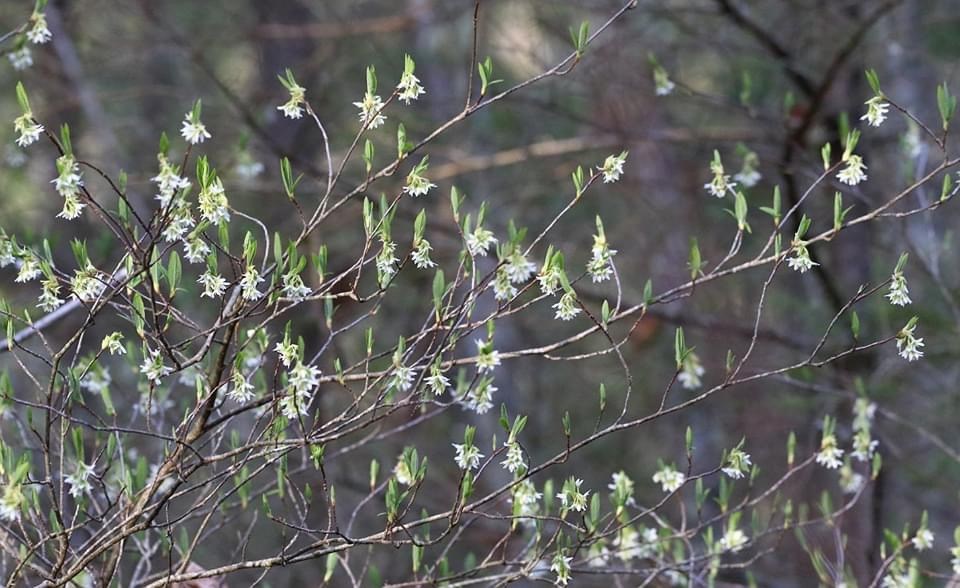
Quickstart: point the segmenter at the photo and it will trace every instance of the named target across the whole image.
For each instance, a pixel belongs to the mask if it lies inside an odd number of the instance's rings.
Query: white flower
[[[254,386],[244,374],[238,369],[234,369],[231,375],[231,381],[232,387],[226,395],[231,399],[239,403],[247,403],[255,397]]]
[[[158,154],[158,160],[160,169],[158,174],[150,180],[158,185],[158,193],[156,197],[163,207],[167,207],[177,191],[189,188],[191,184],[187,178],[179,175],[179,169],[171,164],[164,154]]]
[[[15,132],[19,133],[19,137],[16,140],[16,144],[21,147],[26,147],[32,144],[38,140],[44,130],[43,126],[34,122],[32,112],[27,112],[18,117],[14,121],[14,126]]]
[[[572,319],[582,311],[577,305],[577,300],[576,296],[572,291],[568,291],[561,297],[559,301],[551,306],[556,310],[555,317],[557,319],[565,321]]]
[[[934,535],[928,528],[922,528],[917,531],[916,535],[912,538],[911,542],[917,551],[923,551],[932,547],[935,539]]]
[[[375,129],[383,125],[386,121],[386,117],[380,113],[384,106],[384,104],[380,96],[367,92],[362,101],[352,103],[360,110],[359,117],[362,125],[366,125],[370,129]]]
[[[681,370],[677,377],[677,379],[685,389],[692,390],[699,388],[702,384],[701,378],[705,372],[698,356],[694,352],[689,352],[684,358],[681,366]]]
[[[71,280],[71,289],[76,297],[83,302],[90,303],[97,299],[107,287],[100,279],[98,270],[88,262],[88,265],[82,270],[76,270],[74,276]]]
[[[308,366],[298,362],[296,366],[289,372],[289,383],[295,392],[309,394],[319,385],[321,372],[319,369],[313,366]]]
[[[840,478],[839,485],[844,494],[855,494],[862,489],[866,482],[866,478],[861,474],[856,472],[849,463],[845,463],[840,470]]]
[[[762,177],[760,173],[757,169],[759,163],[759,159],[756,153],[748,150],[744,156],[741,170],[734,175],[734,179],[746,188],[750,188],[756,185]]]
[[[169,217],[169,222],[163,232],[163,237],[166,242],[174,242],[182,239],[187,232],[194,227],[195,221],[191,213],[189,205],[184,198],[178,198],[173,207]],[[193,241],[199,241],[199,239],[194,238]],[[188,252],[190,248],[186,248]],[[209,247],[206,251],[209,252]]]
[[[558,289],[561,283],[561,278],[562,270],[552,264],[551,267],[544,269],[537,277],[538,282],[543,293],[547,295],[553,295]]]
[[[9,52],[7,56],[14,69],[20,71],[27,69],[33,65],[33,60],[31,51],[28,46],[23,46],[22,48]]]
[[[450,383],[449,379],[442,373],[439,363],[435,363],[431,368],[430,374],[426,379],[426,383],[436,397],[443,394],[445,390],[449,387]]]
[[[251,301],[259,300],[264,294],[259,291],[257,287],[264,279],[253,265],[248,265],[245,270],[240,282],[241,291],[241,295],[244,300]]]
[[[606,158],[602,166],[597,170],[603,173],[603,179],[604,183],[612,183],[618,181],[621,177],[623,173],[623,168],[628,152],[624,151],[617,155],[611,155]]]
[[[748,541],[747,536],[740,529],[734,528],[729,528],[722,537],[719,542],[719,546],[722,551],[739,552]]]
[[[895,272],[891,277],[891,282],[889,291],[886,295],[892,305],[903,306],[910,304],[912,301],[909,296],[909,292],[906,280],[901,272]]]
[[[436,185],[432,183],[425,177],[418,174],[415,169],[406,177],[406,184],[403,190],[404,193],[416,197],[426,195],[431,189],[436,187]]]
[[[415,380],[417,372],[414,369],[407,366],[397,365],[394,370],[389,387],[400,390],[402,392],[406,392],[410,390]]]
[[[578,512],[584,512],[587,507],[587,499],[590,491],[583,492],[580,490],[583,480],[570,477],[565,481],[561,491],[555,497],[560,501],[562,509],[567,510],[572,510]]]
[[[218,225],[223,222],[228,222],[230,219],[229,204],[222,182],[219,178],[215,178],[200,190],[198,197],[199,208],[203,219],[214,225]]]
[[[102,368],[97,365],[86,374],[79,382],[81,389],[94,394],[99,394],[109,389],[112,379],[108,368]]]
[[[195,145],[203,142],[207,139],[212,138],[210,134],[203,123],[191,112],[187,112],[182,125],[181,134],[188,143]]]
[[[721,471],[732,479],[742,479],[749,470],[752,464],[750,455],[738,448],[734,448],[728,455],[724,466]]]
[[[498,391],[497,387],[492,385],[492,379],[488,378],[481,378],[469,391],[466,397],[462,402],[468,409],[472,410],[478,414],[485,414],[493,407],[492,398],[493,394]]]
[[[677,470],[673,465],[664,465],[652,478],[653,482],[661,485],[663,493],[671,493],[677,491],[683,485],[686,480],[685,475]]]
[[[866,462],[872,458],[878,445],[878,441],[871,438],[869,429],[861,429],[856,431],[853,438],[853,449],[851,456],[860,461]]]
[[[37,307],[46,312],[51,312],[63,304],[64,300],[59,297],[60,285],[55,276],[51,276],[41,282],[42,292],[38,300]]]
[[[841,182],[849,185],[854,186],[867,179],[867,175],[865,171],[867,168],[863,162],[862,157],[854,154],[849,157],[846,162],[846,167],[837,174],[837,179]]]
[[[796,241],[793,246],[792,250],[793,256],[787,259],[788,267],[802,274],[805,273],[813,267],[819,265],[811,259],[809,252],[805,243],[800,241]]]
[[[207,270],[197,281],[204,287],[201,297],[219,298],[224,294],[228,286],[227,280],[220,275]]]
[[[468,251],[471,256],[487,255],[489,248],[498,242],[492,232],[481,226],[479,226],[466,236],[466,243]]]
[[[590,274],[592,283],[598,283],[608,280],[613,274],[613,267],[612,258],[618,251],[610,249],[605,234],[601,231],[594,235],[594,243],[591,250],[591,259],[587,266],[587,272]]]
[[[505,265],[496,272],[493,284],[494,296],[497,301],[507,301],[516,296],[518,292],[517,288],[513,285],[508,274]]]
[[[835,469],[840,468],[843,462],[841,461],[844,451],[838,448],[835,434],[823,435],[820,449],[815,458],[815,462],[829,469]]]
[[[274,350],[280,356],[281,362],[285,367],[290,367],[291,364],[299,358],[299,346],[285,338],[284,341],[276,343]]]
[[[283,286],[282,290],[283,296],[297,302],[305,300],[312,292],[312,289],[305,285],[300,275],[292,274],[285,274],[282,278]]]
[[[250,181],[257,177],[265,171],[265,166],[262,162],[251,159],[253,158],[247,153],[242,153],[243,158],[234,166],[234,171],[238,176],[244,180]]]
[[[20,484],[16,484],[8,483],[5,487],[2,497],[0,497],[0,519],[10,522],[17,521],[20,517],[20,510],[24,500]]]
[[[531,480],[526,479],[515,486],[511,497],[511,501],[514,506],[514,515],[522,517],[527,517],[536,516],[539,511],[539,502],[542,497],[541,493],[537,492],[534,484]]]
[[[519,444],[514,441],[508,441],[504,443],[507,448],[507,453],[506,458],[501,463],[505,469],[511,473],[515,473],[525,467],[522,451]]]
[[[38,278],[42,273],[41,267],[39,261],[31,252],[23,256],[17,277],[13,280],[17,283],[24,283]]]
[[[415,266],[420,269],[428,269],[436,266],[436,263],[430,258],[431,244],[425,239],[420,239],[416,244],[411,256]]]
[[[89,479],[94,471],[94,466],[81,463],[77,467],[73,474],[65,476],[64,480],[70,487],[68,491],[71,496],[76,499],[83,495],[87,492],[91,490],[92,486]]]
[[[710,183],[705,184],[704,188],[712,195],[719,198],[723,198],[728,191],[732,190],[737,184],[730,181],[730,176],[725,174],[724,168],[718,152],[714,150],[714,157],[710,165],[710,169],[713,174],[713,178]]]
[[[396,243],[388,239],[381,238],[382,242],[381,249],[376,258],[376,264],[378,275],[378,281],[382,287],[386,286],[390,279],[395,275],[397,270],[395,266],[399,261],[395,255],[396,249]]]
[[[559,586],[566,586],[569,582],[571,577],[570,563],[572,562],[572,557],[566,557],[562,551],[558,551],[555,555],[550,566],[550,570],[556,574],[555,584]]]
[[[103,338],[101,345],[101,349],[108,351],[112,355],[125,355],[126,350],[122,343],[123,335],[118,332],[114,332]]]
[[[147,353],[144,357],[140,369],[141,373],[154,385],[160,385],[162,378],[172,373],[173,369],[164,365],[162,356],[159,351],[154,351],[147,348]]]
[[[924,354],[919,348],[924,346],[923,339],[914,337],[914,332],[916,328],[916,323],[905,327],[898,334],[896,340],[897,348],[900,356],[909,361],[913,361],[922,358]]]
[[[31,18],[32,27],[25,33],[28,40],[35,44],[44,44],[52,38],[52,34],[49,30],[44,12],[34,12]]]
[[[474,445],[458,444],[452,444],[456,452],[455,461],[462,470],[475,469],[479,466],[480,460],[484,457]]]
[[[867,120],[869,125],[874,127],[878,127],[887,119],[887,112],[890,106],[881,96],[875,96],[864,103],[867,107],[867,111],[864,115],[860,117],[860,120]]]
[[[951,555],[952,557],[951,562],[952,570],[955,575],[960,575],[960,546],[956,546],[951,549]]]
[[[206,243],[199,235],[192,235],[184,240],[184,256],[187,261],[191,263],[201,263],[211,251],[210,247]]]
[[[515,250],[507,259],[504,268],[510,282],[516,284],[526,283],[536,272],[537,268],[536,264],[528,260],[519,250]]]
[[[613,503],[617,506],[618,513],[625,506],[635,504],[634,497],[634,483],[630,477],[623,471],[612,473],[612,480],[608,487],[612,494],[611,499]]]
[[[418,78],[414,75],[415,65],[413,60],[409,55],[405,55],[405,68],[397,87],[399,91],[398,99],[406,104],[418,99],[419,96],[426,93]]]
[[[477,369],[480,374],[491,372],[501,364],[500,353],[494,349],[492,341],[486,341],[479,339],[475,341],[478,349],[478,356],[476,362]]]
[[[658,96],[665,96],[671,94],[676,87],[674,82],[669,77],[666,71],[661,66],[655,66],[654,71],[655,94]]]
[[[287,102],[277,108],[282,112],[285,117],[292,119],[298,119],[302,117],[304,110],[302,106],[305,102],[305,88],[295,83],[286,84],[290,96]]]
[[[415,480],[407,462],[401,455],[393,469],[394,475],[398,483],[410,486],[414,484]]]

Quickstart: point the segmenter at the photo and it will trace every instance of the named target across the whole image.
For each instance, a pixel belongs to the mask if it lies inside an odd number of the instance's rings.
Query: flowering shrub
[[[773,290],[825,270],[814,254],[852,228],[931,214],[953,201],[956,164],[946,141],[957,103],[945,84],[938,90],[939,122],[926,124],[881,89],[878,74],[869,70],[863,129],[848,128],[803,166],[811,178],[797,199],[785,203],[777,186],[759,207],[756,188],[767,173],[757,152],[741,147],[739,173],[716,147],[696,183],[697,206],[730,213],[725,253],[691,241],[685,258],[671,259],[683,278],[656,286],[618,263],[630,244],[618,242],[599,215],[568,223],[630,175],[636,157],[626,144],[576,165],[548,215],[503,221],[495,207],[437,176],[429,153],[440,137],[535,86],[589,67],[592,48],[637,8],[630,0],[600,22],[571,28],[572,46],[556,63],[517,83],[496,79],[493,59],[477,57],[477,16],[465,104],[435,129],[403,124],[431,92],[409,54],[398,67],[368,65],[349,119],[334,122],[310,102],[316,89],[285,68],[274,88],[274,116],[308,123],[325,151],[320,170],[278,157],[274,202],[288,205],[295,222],[273,227],[261,208],[234,197],[233,177],[212,150],[222,134],[195,98],[175,132],[160,135],[155,168],[136,172],[150,180],[153,199],[137,199],[125,172],[112,173],[73,141],[70,128],[32,94],[29,77],[9,89],[18,101],[13,143],[37,159],[52,149],[50,182],[62,203],[54,231],[70,234],[82,222],[95,223],[112,244],[107,249],[5,226],[0,235],[0,266],[16,294],[0,304],[5,350],[0,392],[5,415],[0,448],[2,568],[9,584],[163,586],[208,578],[251,583],[270,571],[319,563],[323,582],[366,587],[388,578],[397,585],[499,585],[527,579],[565,585],[591,581],[707,585],[753,566],[795,536],[822,585],[853,585],[856,573],[844,563],[843,520],[884,471],[884,448],[875,435],[878,404],[863,385],[844,395],[803,444],[791,432],[777,460],[759,459],[749,429],[724,448],[698,436],[698,424],[680,422],[699,407],[759,382],[785,381],[817,390],[819,372],[882,348],[905,363],[926,359],[921,313],[884,331],[861,332],[861,313],[912,307],[909,257],[905,252],[882,279],[845,293],[838,308],[796,359],[773,366],[760,347]],[[715,350],[688,343],[688,329],[675,328],[668,378],[636,377],[630,348],[641,325],[662,309],[748,272],[764,272],[745,341],[718,364]],[[943,153],[937,166],[905,187],[882,187],[883,199],[855,209],[844,204],[867,182],[869,132],[900,112]],[[535,442],[528,425],[545,411],[502,393],[524,384],[506,368],[526,358],[557,365],[608,361],[618,370],[590,372],[597,393],[562,389],[549,398],[564,415],[547,426],[548,438]],[[924,513],[884,537],[868,579],[876,586],[916,586],[918,574],[948,574],[944,558],[923,560],[920,553],[947,548]],[[7,56],[18,71],[31,66],[31,46],[50,42],[45,1],[39,0],[27,21],[5,38]],[[497,334],[527,315],[537,317],[550,341],[503,347]],[[665,101],[693,91],[650,54],[651,93]],[[655,444],[620,453],[638,431],[668,420],[677,431]],[[587,465],[598,446],[621,462],[598,479]],[[818,504],[792,497],[814,476],[827,481]],[[825,191],[832,192],[833,218],[818,216],[805,205]],[[940,197],[911,208],[907,197],[932,185]],[[589,397],[590,412],[565,410],[565,394]],[[240,176],[254,178],[266,169],[244,152]],[[838,536],[833,550],[806,534],[825,530]],[[355,239],[349,249],[322,244],[347,232]],[[406,317],[377,320],[403,298]],[[230,545],[229,557],[212,557],[213,544]],[[953,546],[952,572],[960,574],[960,547]],[[654,397],[650,411],[637,397]]]

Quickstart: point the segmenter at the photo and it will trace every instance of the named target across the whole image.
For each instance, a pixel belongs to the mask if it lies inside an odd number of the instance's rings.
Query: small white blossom
[[[555,585],[562,586],[566,586],[569,582],[571,578],[571,571],[570,564],[572,561],[572,557],[566,557],[562,551],[558,551],[553,558],[550,568],[551,571],[556,574]]]
[[[654,483],[660,484],[663,492],[670,493],[677,491],[683,485],[686,480],[686,476],[671,465],[663,465],[659,471],[655,473],[652,479]]]
[[[911,541],[915,549],[922,551],[932,548],[935,539],[934,535],[928,528],[920,528]]]
[[[253,265],[248,265],[240,281],[241,292],[241,296],[244,300],[251,301],[259,300],[264,294],[258,290],[258,285],[265,280]]]
[[[77,467],[73,474],[65,476],[64,480],[70,487],[68,491],[71,496],[76,499],[80,497],[91,490],[92,486],[89,479],[94,471],[94,466],[80,463]]]
[[[153,385],[160,385],[162,378],[170,374],[173,370],[171,367],[165,366],[160,352],[148,349],[139,368],[141,372]]]
[[[17,283],[23,283],[31,281],[41,276],[42,272],[39,261],[31,252],[22,257],[21,264],[19,268],[18,273],[14,281]]]
[[[229,203],[222,182],[219,178],[215,178],[200,190],[198,197],[198,201],[201,217],[208,222],[214,225],[218,225],[222,223],[230,221]]]
[[[560,501],[562,509],[567,510],[572,510],[576,512],[584,512],[587,507],[587,499],[590,491],[583,492],[580,490],[583,480],[570,477],[565,481],[561,491],[555,497]]]
[[[507,301],[518,295],[518,290],[512,283],[505,267],[502,267],[497,270],[493,283],[494,296],[497,301]]]
[[[103,338],[101,345],[101,349],[108,351],[112,355],[125,355],[126,350],[122,343],[123,335],[118,332],[114,332]]]
[[[431,244],[425,239],[420,239],[416,244],[411,256],[415,266],[420,269],[428,269],[436,266],[436,263],[430,258]]]
[[[231,375],[231,387],[227,394],[228,397],[238,403],[245,403],[251,401],[255,396],[254,392],[255,388],[248,378],[238,369],[234,369]]]
[[[733,178],[745,188],[750,188],[756,185],[762,177],[757,168],[759,164],[759,159],[756,153],[748,150],[744,156],[741,170]]]
[[[582,311],[577,305],[577,300],[576,296],[572,291],[568,291],[561,297],[559,301],[552,306],[556,311],[555,318],[560,320],[567,321],[572,319]]]
[[[446,389],[450,386],[450,381],[443,373],[438,362],[431,366],[430,374],[426,379],[426,384],[436,397],[443,394]]]
[[[476,362],[477,369],[480,374],[491,372],[501,364],[499,351],[494,349],[492,341],[487,341],[479,339],[476,342],[478,352],[478,356]]]
[[[34,122],[32,112],[27,112],[18,117],[14,121],[14,126],[15,132],[19,133],[19,137],[16,140],[16,144],[21,147],[26,147],[37,141],[42,134],[44,130],[43,126]]]
[[[683,360],[680,373],[677,375],[677,379],[686,390],[693,390],[699,388],[702,384],[701,378],[705,372],[698,356],[695,353],[691,352],[686,354]]]
[[[406,184],[403,190],[404,193],[416,197],[426,195],[431,189],[436,187],[436,184],[431,183],[426,177],[419,175],[412,171],[406,178]]]
[[[410,470],[407,462],[401,454],[393,469],[393,473],[398,483],[408,486],[412,486],[415,482],[413,474]]]
[[[212,272],[208,270],[199,277],[198,283],[202,285],[204,289],[200,297],[219,298],[224,294],[228,286],[227,280],[220,275]]]
[[[552,295],[560,288],[562,270],[554,265],[543,270],[537,277],[538,282],[543,293],[547,295]]]
[[[485,414],[493,407],[492,398],[494,393],[498,391],[497,387],[493,385],[492,379],[488,378],[481,378],[469,391],[466,397],[462,402],[468,409],[480,414]]]
[[[849,157],[846,162],[846,167],[837,174],[837,179],[842,183],[854,186],[867,179],[867,175],[864,171],[868,168],[863,162],[862,157],[854,154]]]
[[[14,69],[18,71],[22,71],[32,66],[33,64],[32,52],[28,46],[22,46],[24,47],[9,52],[7,56]]]
[[[211,135],[205,126],[193,112],[187,112],[182,124],[181,133],[182,137],[189,143],[195,145],[203,142],[207,139],[211,139]]]
[[[284,341],[276,343],[274,350],[280,356],[281,362],[285,367],[290,367],[292,363],[299,358],[299,346],[285,338]]]
[[[712,195],[718,198],[723,198],[728,191],[732,190],[737,184],[730,181],[730,176],[726,174],[720,157],[718,152],[714,150],[714,157],[710,165],[710,169],[713,174],[713,179],[703,187]]]
[[[455,459],[456,463],[462,470],[475,469],[479,466],[480,460],[484,457],[474,445],[458,444],[451,444],[455,449],[456,454]]]
[[[192,235],[184,240],[184,256],[187,261],[191,263],[202,263],[211,250],[207,243],[198,235]]]
[[[418,99],[419,96],[425,93],[425,91],[419,80],[414,74],[415,67],[413,59],[409,55],[405,55],[405,68],[397,87],[399,91],[398,95],[398,99],[406,104]]]
[[[44,44],[52,38],[52,34],[49,30],[44,12],[34,12],[31,18],[31,28],[25,33],[28,40],[35,44]]]
[[[397,365],[394,370],[391,378],[390,387],[405,392],[409,391],[412,387],[416,378],[417,371],[412,368],[402,365]]]
[[[844,452],[837,445],[836,435],[828,434],[823,436],[820,449],[815,458],[816,463],[830,469],[839,469],[843,463],[841,459]]]
[[[158,193],[156,198],[164,208],[168,206],[177,191],[184,190],[191,186],[190,181],[185,177],[179,175],[179,169],[171,164],[163,153],[158,154],[159,169],[159,173],[151,179],[151,182],[156,183],[158,187]]]
[[[360,110],[359,117],[361,124],[372,130],[381,126],[385,123],[386,117],[381,112],[384,106],[384,104],[380,96],[367,92],[362,101],[352,103]]]
[[[285,274],[282,278],[283,285],[282,290],[283,296],[293,301],[299,302],[304,300],[312,293],[312,289],[305,285],[300,275],[294,274]]]
[[[519,250],[516,250],[509,255],[504,266],[504,269],[510,282],[514,284],[519,284],[524,283],[534,276],[537,270],[536,264],[528,260]]]
[[[864,115],[860,117],[860,120],[866,120],[870,126],[878,127],[887,119],[887,112],[890,106],[882,96],[875,96],[864,103],[867,107],[867,111]]]
[[[909,292],[906,280],[901,272],[895,272],[891,277],[891,282],[889,291],[886,295],[892,305],[903,306],[913,303],[909,296]]]
[[[719,542],[719,547],[721,551],[727,551],[735,553],[741,550],[748,541],[747,536],[740,529],[734,528],[729,528],[722,537]]]
[[[515,441],[508,441],[504,443],[507,450],[506,458],[501,463],[505,469],[511,473],[515,473],[525,467],[521,446]]]
[[[800,241],[796,241],[792,249],[793,257],[789,257],[787,260],[788,267],[802,274],[807,272],[813,267],[819,265],[811,259],[809,252],[805,243]]]
[[[466,243],[468,251],[471,256],[487,255],[490,247],[498,242],[492,232],[482,226],[478,226],[470,233],[466,237]]]
[[[914,323],[903,328],[897,336],[896,341],[897,349],[900,356],[909,361],[914,361],[923,357],[924,353],[919,349],[924,346],[923,338],[915,338],[914,333],[917,325]]]
[[[841,489],[844,494],[855,494],[862,489],[866,482],[866,478],[861,474],[855,471],[849,463],[845,463],[840,470],[840,477],[839,484]]]
[[[287,102],[277,108],[282,112],[285,117],[292,119],[297,119],[301,118],[304,112],[303,104],[305,103],[305,89],[291,80],[284,84],[287,88],[289,92],[289,98]]]
[[[603,179],[604,183],[612,183],[618,181],[621,177],[623,173],[623,169],[628,152],[624,151],[617,155],[611,155],[606,158],[602,166],[598,169],[603,175]]]
[[[724,467],[720,470],[732,479],[742,479],[749,471],[752,464],[750,455],[738,448],[734,448],[728,455]]]
[[[37,307],[46,312],[51,312],[63,304],[64,300],[59,297],[59,293],[61,288],[59,282],[55,276],[51,276],[41,282],[42,292],[38,302]]]

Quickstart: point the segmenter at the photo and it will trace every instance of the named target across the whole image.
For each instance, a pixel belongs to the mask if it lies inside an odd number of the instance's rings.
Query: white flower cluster
[[[318,368],[306,365],[299,361],[288,373],[288,390],[279,403],[283,414],[288,420],[293,420],[300,416],[306,416],[314,389],[319,385],[321,372]]]
[[[683,486],[686,480],[686,476],[672,465],[662,465],[660,469],[655,473],[652,479],[654,483],[660,484],[663,492],[668,493],[673,493]]]

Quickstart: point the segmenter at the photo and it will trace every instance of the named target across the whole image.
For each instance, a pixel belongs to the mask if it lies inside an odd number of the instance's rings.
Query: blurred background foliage
[[[440,187],[424,199],[402,202],[393,232],[404,252],[419,206],[427,207],[435,261],[452,266],[461,247],[446,195],[453,183],[467,194],[470,211],[488,201],[488,225],[503,237],[510,218],[537,233],[570,198],[569,174],[578,165],[597,165],[607,154],[630,149],[624,181],[592,191],[556,228],[549,241],[565,250],[569,268],[582,268],[589,255],[594,215],[603,217],[627,304],[638,303],[648,278],[658,292],[686,281],[688,240],[695,235],[707,261],[717,263],[729,248],[736,224],[703,189],[713,148],[720,151],[729,170],[739,170],[744,147],[758,154],[762,181],[747,191],[754,233],[743,242],[747,254],[757,251],[769,234],[770,220],[755,209],[769,205],[776,184],[790,206],[820,172],[819,146],[837,139],[843,115],[856,123],[870,94],[862,70],[875,67],[888,94],[926,120],[937,123],[934,89],[944,79],[959,92],[960,21],[950,0],[640,0],[638,7],[599,39],[571,74],[541,83],[469,118],[430,147],[431,177]],[[390,109],[386,126],[370,134],[380,154],[394,154],[397,122],[415,141],[464,107],[474,5],[455,0],[161,0],[62,0],[49,3],[52,43],[34,49],[34,66],[23,72],[0,66],[0,120],[18,115],[13,86],[23,79],[39,119],[50,128],[69,122],[79,157],[96,163],[111,176],[127,171],[131,193],[142,210],[151,206],[160,132],[176,137],[184,113],[202,97],[204,121],[215,137],[202,148],[222,173],[233,207],[256,215],[273,230],[292,234],[300,221],[281,189],[278,160],[286,155],[307,178],[298,191],[303,209],[312,209],[324,181],[321,137],[311,120],[286,121],[275,107],[287,99],[275,76],[291,67],[330,134],[335,161],[341,160],[358,127],[353,102],[362,98],[365,66],[375,64],[383,89],[397,83],[406,51],[414,56],[427,93],[413,108]],[[742,437],[767,482],[783,473],[787,434],[796,430],[802,455],[816,450],[823,414],[839,414],[841,438],[849,432],[850,408],[859,387],[881,407],[875,432],[885,457],[884,473],[840,526],[849,537],[847,560],[862,580],[877,566],[882,527],[898,529],[926,509],[944,548],[958,517],[958,363],[958,258],[954,244],[955,205],[933,213],[869,223],[812,249],[818,270],[804,275],[782,271],[769,293],[751,369],[761,371],[803,359],[833,315],[864,284],[885,280],[903,250],[911,253],[907,274],[915,304],[904,311],[877,297],[859,309],[864,340],[895,332],[916,312],[928,352],[923,362],[907,365],[888,344],[822,370],[807,369],[726,390],[700,405],[592,446],[552,475],[583,477],[586,488],[604,490],[612,471],[623,469],[638,481],[638,503],[653,503],[661,493],[650,480],[658,459],[684,463],[683,430],[692,425],[698,450],[694,469],[708,469]],[[764,270],[754,270],[704,285],[688,297],[653,309],[633,330],[626,353],[636,380],[630,415],[653,412],[672,373],[673,327],[682,325],[706,368],[705,385],[721,381],[728,349],[740,356],[749,342]],[[623,398],[624,376],[611,355],[582,361],[510,360],[497,375],[495,404],[530,415],[525,447],[537,461],[562,449],[561,415],[575,414],[574,436],[589,434],[598,415],[598,384],[606,383],[611,411]],[[615,1],[482,0],[478,57],[492,56],[497,76],[514,83],[546,69],[570,51],[568,28],[587,18],[596,27],[621,5]],[[49,238],[57,259],[70,268],[69,238],[85,239],[98,266],[116,262],[119,252],[91,214],[73,225],[54,217],[61,204],[49,182],[55,175],[53,146],[41,142],[26,157],[8,124],[0,129],[0,223],[27,243]],[[369,459],[377,457],[388,470],[404,445],[416,445],[431,461],[429,492],[441,504],[457,486],[450,445],[467,423],[477,425],[486,450],[496,428],[494,413],[481,417],[456,409],[407,432],[348,455],[327,469],[342,504],[351,505],[366,492]],[[855,215],[890,198],[937,163],[938,154],[898,115],[881,128],[866,130],[860,143],[870,181],[843,192]],[[384,346],[417,329],[429,306],[429,273],[404,271],[372,323]],[[549,343],[577,327],[554,321],[546,303],[497,323],[497,348],[505,351]],[[790,536],[781,555],[758,559],[753,573],[762,586],[809,586],[813,568]],[[312,246],[329,245],[332,270],[345,266],[364,239],[357,201],[313,237]],[[291,320],[311,351],[326,336],[322,303],[302,306]],[[824,489],[838,495],[835,473],[819,469],[790,489],[794,499],[816,502]],[[270,573],[272,585],[312,585],[323,574],[321,560]],[[833,185],[817,189],[804,207],[817,231],[831,226]],[[466,531],[455,560],[486,551],[497,538],[479,523]],[[384,578],[402,578],[408,568],[409,555],[382,550],[374,556]],[[18,307],[33,307],[36,287],[14,288],[9,268],[0,279],[0,294]],[[655,97],[649,57],[652,52],[678,85],[672,96]],[[219,542],[202,546],[196,559],[203,566],[224,564],[235,546]],[[114,375],[113,402],[130,407],[135,375],[118,369]],[[11,30],[30,13],[26,1],[0,3],[0,24]],[[361,331],[336,344],[335,354],[348,364],[363,356]],[[276,528],[253,535],[249,553],[282,540]],[[614,288],[585,286],[580,295],[595,309]],[[832,529],[806,530],[810,542],[832,550]],[[558,352],[558,358],[601,348],[603,341],[591,339]],[[404,178],[398,173],[367,196],[397,193]],[[362,161],[348,165],[343,190],[363,180]],[[845,326],[830,336],[826,349],[839,349],[851,339]],[[923,188],[907,199],[915,206],[940,195]],[[346,305],[335,310],[340,321],[370,309]],[[170,391],[173,402],[189,403],[193,394],[183,386]],[[92,173],[85,174],[94,195],[109,195]],[[82,317],[75,316],[47,334],[76,329]],[[935,548],[930,564],[945,565],[947,555]],[[103,323],[91,339],[118,327]],[[493,472],[485,487],[504,482]],[[333,353],[320,366],[330,372]],[[238,535],[250,521],[236,521]]]

